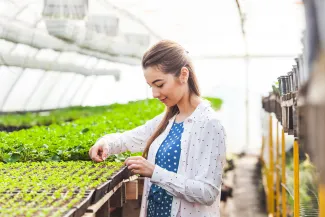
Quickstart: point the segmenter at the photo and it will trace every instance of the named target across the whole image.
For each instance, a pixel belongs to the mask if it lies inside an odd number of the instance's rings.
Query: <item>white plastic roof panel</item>
[[[0,66],[0,109],[1,109],[7,99],[9,95],[12,90],[12,86],[15,84],[16,80],[20,77],[22,73],[22,69],[20,68],[14,67]]]
[[[88,90],[87,94],[82,102],[83,106],[96,104],[99,105],[108,105],[106,104],[117,102],[112,98],[117,95],[119,94],[115,91],[115,88],[116,84],[117,84],[111,76],[101,76],[95,78],[91,88],[89,89]],[[96,88],[96,87],[100,87],[101,88]]]
[[[71,106],[71,102],[73,99],[73,98],[77,93],[79,91],[82,84],[85,78],[85,76],[77,74],[76,73],[72,80],[68,89],[61,100],[59,104],[59,107],[66,107]]]
[[[17,55],[25,57],[29,57],[33,58],[37,54],[39,50],[35,48],[31,47],[27,45],[21,44],[16,44],[15,48],[11,51],[12,56],[13,55]]]
[[[247,40],[249,53],[257,55],[291,56],[301,53],[302,49],[301,40],[305,22],[304,19],[304,12],[302,2],[291,0],[287,1],[275,0],[262,1],[248,0],[241,1],[245,7],[243,9],[246,14],[245,30],[247,35]]]
[[[75,73],[71,73],[68,72],[64,73],[60,73],[55,84],[49,92],[44,102],[41,106],[42,109],[50,109],[59,108],[58,106],[61,99],[65,93],[65,92],[68,88],[73,78],[74,74]]]
[[[15,43],[11,42],[1,39],[0,38],[0,43],[1,51],[4,53],[9,53],[18,45]]]
[[[35,57],[37,59],[41,61],[51,61],[49,62],[53,61],[53,64],[56,64],[56,60],[59,56],[63,55],[63,53],[55,51],[51,49],[40,49],[38,53]]]
[[[26,110],[39,110],[42,108],[42,104],[48,99],[48,95],[51,90],[57,82],[58,78],[61,73],[52,71],[46,71],[38,82],[37,88],[34,93],[30,98],[29,103],[28,101],[26,105]]]
[[[79,66],[84,67],[86,62],[90,57],[85,55],[74,52],[64,52],[60,57],[58,60],[58,62],[64,62],[69,63],[73,62],[75,64]]]
[[[25,69],[18,80],[17,81],[8,98],[6,102],[3,106],[2,109],[4,111],[22,111],[25,109],[24,107],[35,86],[38,86],[37,82],[44,72],[40,70],[29,69]]]
[[[79,89],[79,90],[72,100],[71,103],[71,105],[82,105],[83,102],[89,91],[89,90],[92,86],[96,78],[96,76],[87,76],[82,83],[82,85]]]

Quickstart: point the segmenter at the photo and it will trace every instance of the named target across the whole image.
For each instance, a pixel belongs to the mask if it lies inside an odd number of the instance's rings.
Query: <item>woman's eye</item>
[[[160,88],[163,87],[164,84],[160,84],[162,85],[158,85],[156,86]]]

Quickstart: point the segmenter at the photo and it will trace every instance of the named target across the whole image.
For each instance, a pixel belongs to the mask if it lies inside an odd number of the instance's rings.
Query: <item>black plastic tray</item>
[[[117,184],[123,181],[123,179],[126,179],[130,177],[131,176],[131,172],[125,165],[124,167],[112,175],[110,178],[111,181],[109,186],[108,188],[108,192],[112,190]]]
[[[97,203],[109,190],[108,191],[111,181],[112,180],[109,180],[107,181],[98,187],[94,190],[94,193],[91,200],[91,204]]]
[[[76,210],[74,213],[73,217],[79,217],[83,216],[85,212],[86,212],[88,207],[91,205],[91,201],[94,194],[94,191],[90,191],[86,193],[84,198],[77,206],[73,207],[77,209]]]
[[[75,213],[77,209],[75,208],[73,208],[69,210],[63,217],[74,217]]]

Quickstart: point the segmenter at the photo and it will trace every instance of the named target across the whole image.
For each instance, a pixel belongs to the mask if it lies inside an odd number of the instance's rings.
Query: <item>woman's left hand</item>
[[[151,178],[154,170],[155,169],[155,165],[151,163],[147,160],[141,156],[133,156],[135,157],[130,157],[126,159],[125,164],[128,168],[134,174],[138,174],[142,176]]]

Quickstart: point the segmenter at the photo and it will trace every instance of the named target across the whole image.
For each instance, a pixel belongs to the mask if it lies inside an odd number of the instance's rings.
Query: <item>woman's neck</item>
[[[179,114],[176,116],[176,120],[177,122],[181,122],[183,121],[193,113],[196,108],[200,103],[202,100],[199,96],[193,95],[191,96],[183,97],[177,105],[179,110]]]

